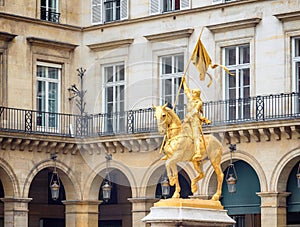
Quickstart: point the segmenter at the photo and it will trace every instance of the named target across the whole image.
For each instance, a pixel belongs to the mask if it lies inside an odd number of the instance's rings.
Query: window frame
[[[223,96],[227,103],[225,111],[225,118],[227,121],[246,120],[247,118],[251,119],[251,101],[246,99],[251,97],[251,43],[242,43],[238,44],[227,46],[222,47],[222,59],[223,65],[225,65],[232,74],[236,75],[233,77],[229,75],[223,70],[223,79],[224,83],[223,90]],[[248,55],[249,63],[240,63],[240,48],[246,46],[248,47],[249,57]],[[230,65],[226,64],[227,62],[227,57],[226,50],[231,48],[235,48],[235,64]],[[229,88],[230,79],[235,79],[235,99],[230,98],[230,86]],[[249,76],[248,77],[249,84],[245,84],[245,82],[242,73],[245,69],[248,69]],[[248,96],[245,97],[244,92],[248,87]],[[230,111],[232,106],[234,106],[234,112]]]
[[[149,14],[152,15],[165,13],[177,11],[188,9],[190,9],[191,4],[191,0],[179,0],[179,9],[176,9],[176,1],[178,0],[148,0],[150,1],[149,6]],[[169,1],[171,4],[172,8],[168,10],[166,10],[164,9],[164,5],[165,1]]]
[[[292,67],[293,89],[294,92],[300,92],[300,72],[297,71],[297,64],[300,64],[300,36],[297,36],[292,38]],[[298,50],[299,52],[297,57],[296,55],[296,45],[298,45]],[[299,42],[297,43],[296,44],[296,39]],[[298,72],[298,76],[297,74]]]
[[[45,0],[46,4],[45,6],[42,6],[42,0],[40,2],[40,19],[43,20],[51,22],[59,23],[59,16],[60,18],[59,11],[59,0],[49,0]],[[51,1],[55,2],[55,8],[50,7],[49,5],[49,3]],[[52,14],[51,13],[49,18],[49,12],[52,12],[53,9],[53,14],[54,12],[56,16],[57,14],[57,18],[52,16]],[[45,9],[45,18],[42,18],[42,13]]]
[[[107,118],[103,126],[103,131],[108,133],[117,132],[124,130],[126,125],[125,117],[126,99],[125,100],[126,94],[125,95],[126,87],[126,82],[125,61],[110,63],[101,65],[103,78],[102,83],[103,94],[102,97],[102,108]],[[113,95],[112,100],[113,110],[110,112],[108,112],[108,106],[109,102],[108,100],[107,89],[112,88]],[[111,67],[113,69],[112,73],[113,77],[113,80],[107,82],[107,78],[106,69]],[[116,80],[117,76],[121,75],[117,73],[117,67],[123,68],[123,80]],[[118,96],[122,95],[120,90],[123,86],[123,97],[122,103]],[[109,125],[109,123],[112,124],[113,125]],[[113,131],[108,131],[111,129]],[[121,108],[121,104],[123,105]]]
[[[169,99],[165,97],[167,97],[171,96],[172,102],[168,104],[172,105],[175,103],[178,91],[179,85],[180,87],[182,77],[184,73],[185,56],[183,52],[179,52],[181,53],[176,53],[164,55],[159,56],[159,67],[160,89],[160,94],[162,105]],[[180,92],[176,105],[179,116],[183,115],[185,100],[184,92],[182,86]],[[163,73],[163,65],[164,67],[163,60],[165,58],[171,58],[171,72],[169,73]],[[167,80],[171,80],[171,89],[170,87],[171,94],[166,94],[166,84],[165,84]],[[180,66],[176,66],[178,65],[179,58],[176,62],[176,57],[182,57],[182,68],[179,72]],[[180,99],[181,97],[181,102],[183,103],[180,103]]]
[[[38,129],[43,130],[52,129],[59,130],[60,126],[60,120],[58,119],[54,127],[53,126],[49,126],[49,113],[51,114],[53,112],[49,112],[49,107],[48,105],[49,97],[49,93],[48,91],[49,87],[49,83],[56,83],[57,85],[57,111],[54,113],[60,113],[61,107],[61,85],[62,81],[61,77],[62,71],[62,65],[60,64],[51,63],[39,61],[37,61],[36,66],[36,91],[35,96],[36,102],[36,108],[37,114],[36,118],[38,118],[39,112],[43,112],[45,115],[44,124],[40,124],[38,123],[38,119],[36,119],[36,125]],[[58,69],[58,77],[57,79],[49,78],[38,77],[38,68],[39,66],[44,67],[51,68],[49,67]],[[45,110],[39,110],[38,107],[38,82],[40,81],[44,81],[46,85],[45,86],[45,92],[46,96],[45,101]]]
[[[129,1],[130,0],[91,0],[91,24],[98,24],[109,23],[117,21],[121,21],[127,19],[128,19]],[[112,20],[106,20],[106,11],[105,4],[109,4],[107,3],[113,3],[114,5],[112,9],[113,13],[113,15]],[[118,1],[120,2],[118,11],[116,9],[117,6],[116,3]],[[116,12],[118,12],[119,12],[118,18]]]

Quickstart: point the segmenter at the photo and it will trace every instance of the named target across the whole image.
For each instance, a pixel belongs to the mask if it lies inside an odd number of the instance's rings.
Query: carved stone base
[[[142,219],[142,221],[148,223],[153,227],[168,227],[185,226],[187,227],[192,226],[207,227],[212,226],[219,227],[224,226],[231,225],[236,222],[228,216],[226,210],[224,210],[219,201],[204,200],[196,199],[170,199],[168,200],[161,200],[155,204],[150,210],[150,212],[147,216]],[[205,206],[201,208],[196,206]]]

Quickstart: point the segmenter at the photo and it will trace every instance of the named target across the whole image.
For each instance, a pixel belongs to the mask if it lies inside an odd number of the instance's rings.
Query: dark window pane
[[[243,46],[239,47],[239,63],[242,64],[250,63],[250,49],[248,44],[247,46]]]

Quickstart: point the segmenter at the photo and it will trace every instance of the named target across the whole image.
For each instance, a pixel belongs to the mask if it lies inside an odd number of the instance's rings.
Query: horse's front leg
[[[178,174],[176,163],[175,164],[171,166],[175,182],[175,191],[172,196],[172,198],[180,198],[180,194],[181,188],[179,183]]]
[[[193,179],[192,180],[191,189],[192,193],[196,193],[198,191],[198,187],[197,185],[198,181],[204,177],[206,175],[203,172],[203,166],[202,162],[194,161],[193,160],[193,165],[195,170],[197,171],[198,175],[198,176]]]

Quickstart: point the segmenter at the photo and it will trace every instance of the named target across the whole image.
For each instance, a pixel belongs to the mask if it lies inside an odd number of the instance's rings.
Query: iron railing
[[[71,137],[87,137],[104,136],[118,134],[129,134],[157,132],[157,124],[154,115],[154,110],[151,108],[112,113],[83,115],[63,114],[13,108],[0,106],[0,131],[6,131],[19,132],[40,134],[55,135]],[[291,119],[300,118],[300,97],[299,93],[290,93],[288,94],[281,94],[251,97],[242,99],[205,102],[203,105],[204,115],[213,122],[209,125],[204,125],[204,127],[209,127],[254,122]],[[185,116],[181,111],[179,116]]]
[[[50,10],[46,10],[48,9],[44,7],[41,7],[41,20],[44,20],[56,23],[59,23],[60,17],[60,13],[54,12]]]

